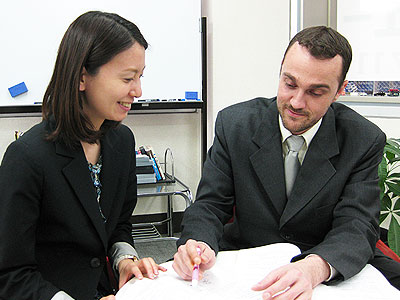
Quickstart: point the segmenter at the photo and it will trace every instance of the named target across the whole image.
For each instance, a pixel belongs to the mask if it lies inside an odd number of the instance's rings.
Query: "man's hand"
[[[174,261],[172,266],[176,273],[180,276],[185,280],[191,280],[194,264],[198,264],[200,268],[199,269],[199,278],[201,279],[205,270],[209,269],[215,264],[216,258],[215,252],[209,247],[205,243],[192,240],[188,240],[185,245],[181,245],[178,249],[178,252],[174,256]],[[197,252],[197,247],[199,247],[201,251],[200,257]]]
[[[317,255],[313,255],[304,259],[281,267],[273,271],[269,274],[261,281],[255,285],[254,285],[252,289],[258,291],[265,290],[262,296],[264,300],[272,299],[277,300],[290,300],[294,299],[301,300],[306,300],[311,299],[313,290],[313,288],[328,278],[330,273],[330,268],[326,261]]]
[[[159,275],[159,270],[164,271],[168,270],[163,267],[156,264],[152,258],[148,257],[149,258],[144,258],[137,261],[130,259],[124,259],[118,264],[119,274],[119,289],[134,276],[140,280],[142,280],[145,274],[148,278],[153,279]]]

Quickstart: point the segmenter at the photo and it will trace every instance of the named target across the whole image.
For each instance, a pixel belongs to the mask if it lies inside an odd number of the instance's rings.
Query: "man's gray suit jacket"
[[[295,244],[302,250],[302,254],[292,260],[298,260],[311,253],[318,254],[333,266],[340,274],[339,278],[346,279],[358,273],[374,255],[375,245],[379,237],[379,226],[378,221],[380,206],[377,168],[381,160],[386,137],[378,127],[343,104],[333,103],[323,118],[321,125],[309,146],[290,196],[286,198],[282,146],[276,99],[258,98],[231,106],[219,112],[216,122],[214,142],[208,153],[194,204],[188,208],[184,216],[182,235],[177,245],[184,243],[190,238],[207,242],[214,250],[247,248],[275,243],[286,242]]]

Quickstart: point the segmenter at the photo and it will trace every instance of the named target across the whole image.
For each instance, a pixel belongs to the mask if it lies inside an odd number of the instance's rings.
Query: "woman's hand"
[[[161,271],[165,272],[167,269],[161,266],[157,265],[151,257],[147,257],[149,258],[144,258],[137,261],[130,259],[125,259],[121,261],[118,265],[119,273],[119,289],[134,276],[140,280],[144,278],[144,276],[149,277],[147,278],[153,279],[158,276],[160,270]],[[110,298],[106,300],[111,300]]]
[[[116,300],[115,296],[113,295],[108,295],[110,296],[103,297],[99,300]]]

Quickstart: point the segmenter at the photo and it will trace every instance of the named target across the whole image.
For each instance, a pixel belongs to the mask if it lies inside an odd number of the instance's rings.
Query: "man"
[[[351,47],[346,39],[333,29],[321,26],[304,29],[292,39],[285,53],[282,63],[277,97],[272,99],[258,98],[226,108],[218,114],[215,129],[215,138],[206,160],[195,203],[185,211],[181,237],[178,242],[179,249],[174,258],[173,268],[183,278],[189,281],[194,263],[200,264],[201,273],[212,267],[219,250],[246,248],[281,242],[293,243],[301,249],[302,254],[293,258],[291,263],[272,272],[254,286],[254,290],[264,290],[262,299],[271,299],[275,293],[285,290],[278,299],[311,299],[313,288],[323,282],[328,284],[349,278],[356,274],[368,263],[372,263],[395,285],[400,288],[400,266],[385,256],[374,247],[379,237],[379,218],[380,207],[377,169],[382,157],[386,137],[379,128],[343,104],[334,103],[343,92],[346,85],[345,77],[352,59]],[[290,172],[285,174],[285,162],[292,154],[288,150],[291,135],[301,137],[300,149],[296,153],[296,160],[301,164],[293,185],[290,182]],[[197,254],[196,247],[201,248],[201,256]]]

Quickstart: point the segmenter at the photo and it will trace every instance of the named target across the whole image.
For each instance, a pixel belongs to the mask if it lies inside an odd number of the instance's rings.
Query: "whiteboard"
[[[142,87],[143,93],[141,99],[177,99],[185,98],[185,91],[198,92],[198,98],[201,99],[201,0],[87,0],[83,1],[79,0],[57,1],[51,0],[1,1],[0,6],[0,88],[0,106],[18,106],[31,105],[37,102],[41,102],[54,68],[58,47],[64,34],[68,27],[78,16],[87,11],[94,10],[116,13],[136,24],[149,44],[146,54],[146,67],[142,81]],[[12,97],[8,88],[25,81],[28,92]]]

